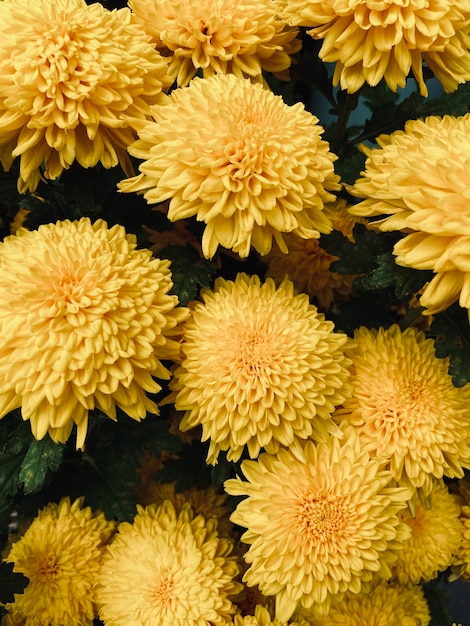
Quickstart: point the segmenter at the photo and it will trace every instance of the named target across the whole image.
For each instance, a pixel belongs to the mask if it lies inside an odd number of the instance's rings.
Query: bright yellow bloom
[[[202,302],[194,304],[192,315],[183,328],[183,361],[175,371],[171,387],[174,392],[170,398],[178,410],[186,411],[179,428],[186,430],[202,424],[203,440],[210,440],[208,462],[215,464],[220,450],[227,451],[228,460],[239,460],[246,445],[251,458],[256,457],[262,448],[275,455],[280,446],[288,446],[302,458],[301,439],[323,440],[339,430],[331,418],[331,413],[348,395],[348,362],[343,353],[346,335],[334,332],[334,324],[326,320],[309,301],[306,294],[296,295],[291,281],[285,281],[277,288],[271,278],[262,284],[258,277],[239,274],[234,282],[218,277],[213,290],[204,289],[201,294]]]
[[[300,460],[289,449],[282,449],[275,455],[261,454],[257,461],[244,460],[241,469],[247,480],[231,479],[225,482],[225,491],[234,496],[249,496],[238,504],[230,520],[248,530],[240,538],[250,546],[244,557],[250,566],[242,579],[249,585],[258,585],[265,595],[276,595],[276,618],[282,621],[288,620],[299,604],[307,609],[313,605],[327,612],[333,596],[348,591],[359,594],[363,583],[371,580],[375,574],[388,579],[391,575],[390,566],[396,558],[396,552],[411,534],[410,528],[397,516],[412,495],[409,489],[390,486],[391,473],[382,469],[383,463],[369,456],[354,429],[344,429],[344,439],[332,437],[325,443],[315,444],[309,440],[304,447],[304,460]]]
[[[331,232],[331,223],[322,210],[325,203],[335,199],[329,191],[339,189],[338,176],[334,174],[333,163],[336,159],[320,136],[324,130],[318,125],[318,119],[305,110],[301,102],[291,107],[261,85],[230,75],[218,75],[205,79],[194,79],[188,87],[174,90],[165,105],[152,108],[154,121],[146,123],[139,132],[140,139],[128,149],[131,154],[144,161],[140,166],[141,175],[121,182],[118,187],[127,192],[142,192],[151,205],[171,198],[168,213],[170,222],[195,217],[206,224],[202,239],[202,249],[205,257],[212,258],[220,245],[246,257],[252,246],[263,255],[270,251],[273,237],[281,249],[287,251],[281,233],[292,232],[303,238],[317,238],[321,232]]]
[[[428,92],[423,77],[423,62],[432,70],[447,92],[454,91],[460,84],[470,80],[470,8],[466,0],[411,0],[407,3],[396,0],[382,3],[371,0],[284,0],[285,9],[283,15],[289,23],[301,26],[312,27],[309,33],[313,38],[324,40],[319,55],[324,62],[335,62],[334,83],[352,94],[366,83],[375,87],[383,78],[393,91],[405,86],[407,76],[411,72],[418,83],[421,95],[426,96]]]
[[[131,126],[132,121],[149,117],[149,107],[160,99],[162,90],[170,85],[167,62],[154,48],[143,28],[131,22],[131,11],[126,8],[116,11],[108,11],[99,2],[89,5],[82,0],[4,0],[0,4],[0,159],[5,169],[9,169],[15,157],[20,157],[20,177],[18,183],[20,191],[34,190],[40,181],[40,167],[45,164],[44,177],[55,179],[76,160],[82,167],[92,167],[101,162],[107,169],[120,163],[126,172],[132,171],[126,149],[136,138]]]
[[[257,604],[254,611],[254,615],[244,615],[246,616],[236,615],[233,621],[226,625],[228,626],[310,626],[305,620],[300,619],[286,623],[272,618],[267,608]]]
[[[178,323],[187,316],[187,309],[177,307],[177,297],[169,294],[172,284],[168,261],[152,258],[150,251],[136,248],[136,236],[127,234],[122,226],[117,225],[109,229],[101,219],[92,224],[86,217],[74,222],[66,221],[40,226],[37,231],[19,230],[16,236],[6,237],[0,248],[0,417],[21,406],[23,419],[29,419],[34,437],[41,440],[48,432],[54,441],[65,442],[70,436],[73,425],[77,425],[77,447],[82,448],[85,441],[89,411],[98,408],[115,421],[117,406],[134,419],[140,421],[149,412],[158,414],[158,407],[145,393],[157,393],[162,388],[152,377],[168,379],[170,375],[159,359],[179,359],[180,348],[176,336]]]
[[[286,71],[291,65],[291,55],[300,49],[301,43],[296,37],[298,29],[289,27],[279,16],[279,7],[276,0],[171,0],[129,0],[129,4],[137,20],[152,37],[156,47],[170,62],[168,70],[179,86],[186,86],[200,69],[204,78],[218,73],[231,74],[262,82],[262,70],[277,73]]]
[[[408,122],[404,130],[381,136],[377,139],[380,148],[366,149],[367,157],[365,170],[350,191],[364,200],[349,210],[356,215],[382,218],[371,223],[372,227],[385,231],[401,230],[407,235],[394,246],[397,264],[413,268],[433,271],[435,275],[420,297],[420,304],[427,309],[426,314],[440,313],[458,299],[461,306],[470,309],[470,173],[468,166],[470,155],[470,114],[460,117],[434,117]]]
[[[119,525],[119,531],[104,556],[98,587],[96,593],[100,617],[107,626],[128,626],[133,623],[142,626],[224,626],[236,611],[230,598],[241,590],[241,585],[234,580],[239,570],[235,557],[229,556],[232,549],[232,541],[218,536],[216,529],[217,519],[205,520],[202,515],[194,516],[190,506],[186,505],[177,513],[170,502],[166,501],[160,506],[138,507],[138,512],[132,524],[126,522]]]
[[[15,602],[9,607],[20,623],[23,615],[25,626],[75,626],[79,624],[86,626],[92,626],[96,611],[94,588],[97,576],[100,570],[103,547],[110,538],[116,525],[107,521],[102,513],[93,513],[89,507],[82,509],[83,499],[79,499],[71,503],[69,498],[64,498],[57,504],[50,504],[40,511],[21,539],[14,544],[6,560],[15,564],[14,571],[21,572],[30,580],[23,594],[15,594]]]
[[[470,384],[456,389],[448,372],[448,360],[435,357],[434,342],[412,327],[402,331],[396,324],[388,329],[370,330],[362,327],[354,333],[355,345],[346,351],[353,364],[351,369],[352,395],[337,412],[336,419],[347,419],[359,433],[363,446],[369,453],[386,459],[395,479],[404,485],[422,489],[426,495],[432,490],[433,478],[463,477],[463,468],[470,468]]]

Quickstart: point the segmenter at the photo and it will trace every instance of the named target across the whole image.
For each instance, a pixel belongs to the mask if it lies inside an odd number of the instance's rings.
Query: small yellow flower
[[[271,617],[270,613],[266,607],[259,605],[255,607],[254,615],[244,615],[246,616],[236,615],[233,621],[226,625],[229,626],[310,626],[304,619],[296,619],[295,621],[283,622],[280,621]]]

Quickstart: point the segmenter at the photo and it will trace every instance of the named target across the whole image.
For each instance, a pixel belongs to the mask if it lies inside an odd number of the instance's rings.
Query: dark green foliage
[[[45,438],[39,441],[34,440],[30,443],[20,468],[19,479],[23,485],[24,493],[29,494],[37,491],[41,489],[45,481],[48,471],[54,472],[59,469],[62,459],[64,449],[64,445],[53,442],[47,435]]]
[[[450,361],[449,372],[452,377],[454,384],[459,388],[470,381],[470,328],[467,311],[468,310],[461,308],[457,303],[445,311],[435,315],[429,331],[435,342],[436,355],[441,358],[449,357]]]
[[[13,572],[14,565],[12,563],[8,563],[4,561],[0,561],[0,603],[2,604],[12,602],[14,601],[14,594],[22,593],[28,583],[28,579],[22,574],[18,572]]]
[[[172,280],[174,284],[172,289],[172,293],[178,296],[179,302],[184,305],[195,299],[200,287],[209,287],[216,269],[215,263],[201,258],[193,247],[171,246],[160,252],[159,257],[167,259],[171,261]]]
[[[162,483],[166,483],[176,481],[175,489],[180,492],[193,486],[200,489],[203,489],[211,484],[211,469],[205,462],[208,446],[198,441],[183,445],[183,446],[178,458],[166,460],[162,469],[157,472],[155,478]]]

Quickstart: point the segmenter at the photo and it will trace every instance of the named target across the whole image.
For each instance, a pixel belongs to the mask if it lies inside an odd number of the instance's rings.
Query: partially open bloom
[[[439,313],[458,300],[461,306],[470,309],[470,173],[468,167],[470,156],[470,114],[460,117],[433,117],[407,122],[405,130],[378,137],[379,148],[365,149],[368,156],[364,172],[351,189],[352,194],[365,199],[350,209],[353,214],[368,217],[382,216],[369,225],[383,231],[399,230],[407,235],[394,246],[397,264],[417,269],[432,270],[436,275],[425,287],[419,299],[427,314]]]
[[[402,332],[397,324],[387,329],[370,330],[361,326],[354,334],[355,345],[346,351],[352,362],[351,373],[352,393],[335,416],[339,420],[347,420],[358,432],[365,450],[372,455],[387,459],[394,478],[402,484],[421,489],[427,494],[431,491],[435,478],[463,476],[463,469],[470,467],[470,384],[456,389],[448,372],[448,360],[435,357],[434,340],[425,338],[424,334],[411,327]]]
[[[107,169],[120,163],[126,172],[133,171],[128,166],[127,146],[135,140],[135,132],[131,129],[132,120],[148,118],[150,106],[159,100],[162,91],[172,83],[167,73],[167,62],[155,49],[143,28],[131,22],[131,10],[108,11],[99,2],[89,5],[83,0],[3,0],[0,4],[0,161],[7,170],[16,156],[20,158],[20,177],[18,183],[20,191],[34,190],[40,181],[40,167],[44,165],[44,177],[54,180],[76,160],[82,167],[92,167],[101,162]]]
[[[175,370],[171,387],[176,408],[186,412],[180,425],[182,431],[202,424],[203,440],[210,440],[208,462],[216,463],[220,450],[227,451],[228,460],[238,460],[246,446],[251,457],[256,457],[262,448],[275,454],[281,445],[288,446],[302,457],[300,439],[324,440],[338,429],[331,418],[331,413],[347,396],[349,389],[347,383],[349,362],[342,353],[347,336],[335,332],[333,323],[326,320],[309,301],[307,294],[296,295],[291,281],[284,281],[278,288],[270,278],[263,285],[258,277],[239,274],[234,282],[218,277],[213,290],[204,289],[201,294],[202,302],[194,304],[191,316],[183,328],[183,362]]]
[[[123,181],[118,185],[123,192],[142,192],[151,205],[171,198],[167,217],[172,221],[195,217],[206,224],[202,238],[202,251],[207,258],[213,257],[219,245],[232,250],[244,258],[249,255],[251,245],[263,255],[271,249],[273,238],[286,251],[282,233],[291,232],[303,238],[317,238],[321,232],[331,232],[331,223],[322,210],[325,202],[335,200],[330,191],[339,189],[339,178],[334,172],[333,163],[336,158],[329,150],[329,144],[320,138],[323,131],[316,117],[306,111],[301,103],[290,106],[261,85],[230,75],[218,75],[205,79],[195,78],[188,87],[174,90],[165,105],[152,108],[154,120],[147,123],[139,130],[139,140],[128,149],[132,155],[143,160],[138,176]]]
[[[282,622],[272,617],[269,611],[266,607],[260,605],[256,605],[253,615],[247,615],[243,616],[239,615],[235,616],[233,621],[226,625],[229,626],[310,626],[306,621],[300,618],[293,621],[286,622]]]
[[[235,612],[231,597],[240,591],[241,585],[234,580],[239,572],[235,557],[231,556],[232,540],[218,537],[215,518],[206,521],[202,515],[195,516],[188,504],[177,513],[171,502],[167,501],[160,506],[139,507],[133,523],[120,523],[117,534],[104,556],[96,594],[100,618],[106,624],[114,626],[127,626],[134,624],[147,626],[225,626]]]
[[[83,499],[79,499],[71,503],[68,498],[64,498],[57,504],[50,504],[40,511],[21,539],[14,544],[6,560],[14,564],[14,571],[22,572],[30,581],[22,594],[15,594],[15,602],[10,606],[12,613],[19,621],[23,615],[25,626],[74,626],[78,624],[85,626],[92,626],[96,611],[94,588],[96,578],[100,570],[102,556],[104,547],[114,531],[115,524],[106,520],[102,513],[93,513],[89,507],[82,508]]]
[[[324,40],[319,55],[323,61],[336,63],[333,81],[351,93],[357,91],[365,83],[375,86],[383,79],[393,91],[405,86],[407,76],[411,72],[418,83],[421,95],[426,96],[428,92],[423,76],[423,62],[431,69],[448,93],[470,79],[470,9],[466,0],[412,0],[405,2],[394,0],[380,4],[371,0],[284,0],[285,8],[283,15],[291,24],[312,27],[309,33],[313,38]]]
[[[0,418],[20,406],[24,420],[29,419],[34,437],[41,440],[48,432],[54,441],[65,442],[77,424],[77,447],[82,448],[86,437],[89,410],[97,409],[116,420],[116,405],[138,422],[148,413],[158,413],[158,407],[145,393],[157,393],[162,387],[152,378],[168,379],[170,375],[160,359],[178,359],[180,350],[176,335],[178,324],[187,316],[187,309],[177,307],[177,297],[169,294],[172,284],[168,261],[152,258],[150,251],[136,248],[136,236],[127,234],[119,224],[109,229],[101,219],[92,224],[88,218],[73,222],[66,221],[40,226],[37,231],[19,230],[16,236],[7,237],[0,245],[0,333],[2,337],[0,348]]]
[[[287,621],[299,605],[309,608],[313,605],[327,612],[333,596],[348,591],[359,594],[363,583],[371,580],[374,574],[387,579],[391,576],[390,566],[396,558],[396,552],[410,535],[410,529],[398,516],[412,494],[409,489],[389,486],[392,473],[383,470],[380,460],[369,457],[355,431],[345,428],[343,440],[331,436],[326,443],[305,442],[304,460],[298,459],[290,450],[282,449],[275,455],[261,454],[257,461],[247,460],[242,462],[241,469],[247,480],[231,479],[225,482],[225,489],[231,495],[247,497],[239,503],[231,517],[232,522],[248,529],[240,538],[250,546],[244,557],[250,566],[242,579],[249,585],[258,585],[265,595],[276,595],[276,617],[281,621]]]
[[[279,7],[276,0],[172,0],[129,0],[129,4],[137,20],[152,37],[156,47],[164,56],[169,58],[169,71],[179,86],[186,86],[200,69],[204,78],[219,73],[232,73],[240,77],[247,77],[261,82],[263,70],[275,73],[285,72],[291,64],[291,55],[300,49],[301,43],[296,37],[298,29],[290,27],[279,17]]]

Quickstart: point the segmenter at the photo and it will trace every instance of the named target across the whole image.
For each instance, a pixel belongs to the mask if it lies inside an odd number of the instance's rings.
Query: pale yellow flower
[[[423,64],[432,70],[447,92],[454,91],[460,84],[470,80],[470,8],[466,0],[412,0],[405,2],[394,0],[382,3],[366,0],[284,0],[285,9],[282,14],[290,24],[311,27],[309,33],[313,38],[323,40],[319,56],[323,61],[336,63],[333,81],[351,93],[361,88],[364,83],[375,86],[383,79],[393,91],[406,86],[406,78],[411,72],[418,84],[421,95],[426,96],[428,92],[423,76]]]
[[[397,264],[417,269],[434,271],[435,275],[418,299],[428,314],[438,313],[459,299],[460,306],[470,309],[470,200],[468,190],[470,186],[470,173],[468,167],[470,156],[470,114],[460,117],[433,117],[407,122],[404,131],[397,131],[389,135],[381,135],[377,140],[379,148],[365,149],[368,156],[364,171],[350,191],[364,200],[350,209],[353,214],[368,217],[381,217],[370,223],[371,227],[386,231],[400,230],[407,235],[394,246]]]
[[[139,422],[149,412],[158,414],[158,406],[145,393],[157,393],[162,388],[153,378],[168,379],[170,374],[160,359],[179,359],[178,325],[187,315],[187,309],[178,306],[177,297],[169,294],[172,284],[168,261],[152,258],[150,251],[136,248],[136,236],[127,234],[119,224],[109,229],[101,219],[92,224],[88,218],[73,222],[66,221],[40,226],[37,231],[19,230],[16,236],[7,237],[0,245],[0,331],[2,338],[0,349],[0,417],[21,406],[23,419],[30,421],[34,438],[41,439],[48,433],[54,441],[65,442],[70,436],[73,426],[77,424],[77,447],[82,448],[86,437],[89,411],[96,408],[115,420],[117,407]]]
[[[262,453],[257,461],[247,460],[242,462],[241,469],[247,480],[231,479],[225,482],[225,490],[233,496],[247,496],[237,506],[231,517],[233,522],[247,529],[240,539],[250,546],[244,557],[250,566],[242,579],[249,585],[258,585],[264,595],[276,595],[276,617],[281,621],[288,621],[298,605],[309,608],[315,605],[326,613],[333,597],[347,591],[359,593],[363,584],[376,575],[386,578],[391,577],[390,567],[396,559],[396,553],[411,534],[410,528],[399,518],[398,513],[405,508],[412,493],[408,489],[390,486],[391,472],[382,470],[382,462],[369,456],[354,429],[345,428],[343,440],[331,436],[326,443],[315,444],[309,440],[304,447],[304,460],[298,459],[289,449],[280,449],[276,456]]]
[[[171,388],[174,392],[169,400],[174,401],[177,409],[186,411],[180,426],[183,431],[202,424],[203,440],[210,440],[208,462],[215,464],[220,451],[227,451],[228,460],[238,460],[246,447],[251,458],[256,457],[262,448],[275,455],[280,446],[288,446],[302,457],[301,440],[309,438],[323,440],[339,430],[331,418],[331,413],[348,395],[348,361],[342,352],[347,339],[344,334],[335,332],[333,323],[326,320],[309,301],[306,294],[296,295],[292,283],[285,280],[278,288],[270,278],[263,284],[258,277],[239,274],[233,282],[218,277],[213,290],[202,289],[200,302],[194,304],[192,314],[183,329],[183,362],[175,370]]]
[[[133,121],[146,119],[149,115],[149,106],[159,101],[162,91],[172,83],[167,73],[168,62],[156,51],[144,29],[131,21],[130,9],[109,11],[98,2],[89,5],[83,0],[3,0],[0,4],[0,159],[5,169],[9,169],[15,157],[20,157],[20,176],[18,182],[20,191],[34,190],[38,185],[42,165],[45,178],[55,179],[75,161],[84,167],[92,167],[101,162],[107,169],[120,163],[126,173],[132,172],[126,149],[136,138],[132,125]]]
[[[254,615],[247,615],[243,616],[239,615],[235,616],[233,621],[226,625],[229,626],[310,626],[304,619],[297,619],[294,621],[282,622],[272,617],[269,611],[266,607],[259,605],[255,606]]]
[[[279,6],[276,0],[172,0],[129,0],[129,4],[137,20],[151,36],[156,47],[164,56],[169,58],[169,71],[179,86],[186,86],[200,69],[204,78],[219,73],[229,73],[259,81],[263,80],[262,71],[281,73],[288,69],[292,61],[291,56],[301,48],[301,41],[297,39],[298,29],[290,27],[279,16]]]
[[[241,591],[241,585],[235,579],[239,570],[235,557],[230,556],[233,545],[231,539],[219,537],[216,530],[217,522],[215,518],[207,520],[201,515],[194,515],[190,506],[186,504],[178,513],[170,502],[166,501],[160,506],[139,507],[133,523],[121,523],[116,536],[104,555],[96,593],[100,619],[108,626],[128,626],[133,623],[143,626],[225,626],[235,612],[231,597]]]
[[[330,191],[339,189],[339,179],[332,168],[336,157],[329,150],[329,145],[320,138],[323,131],[316,117],[306,111],[301,103],[290,106],[261,85],[230,75],[218,75],[205,79],[195,78],[188,87],[174,90],[165,105],[152,108],[154,120],[143,125],[139,132],[140,139],[128,149],[130,153],[143,161],[140,166],[140,174],[119,184],[120,190],[128,192],[142,192],[151,205],[170,199],[168,219],[174,221],[195,217],[206,224],[201,241],[204,257],[212,258],[220,245],[246,258],[252,245],[261,255],[270,251],[273,237],[281,249],[286,250],[282,233],[291,232],[303,238],[318,238],[321,232],[331,232],[331,223],[322,210],[325,202],[335,200]]]

